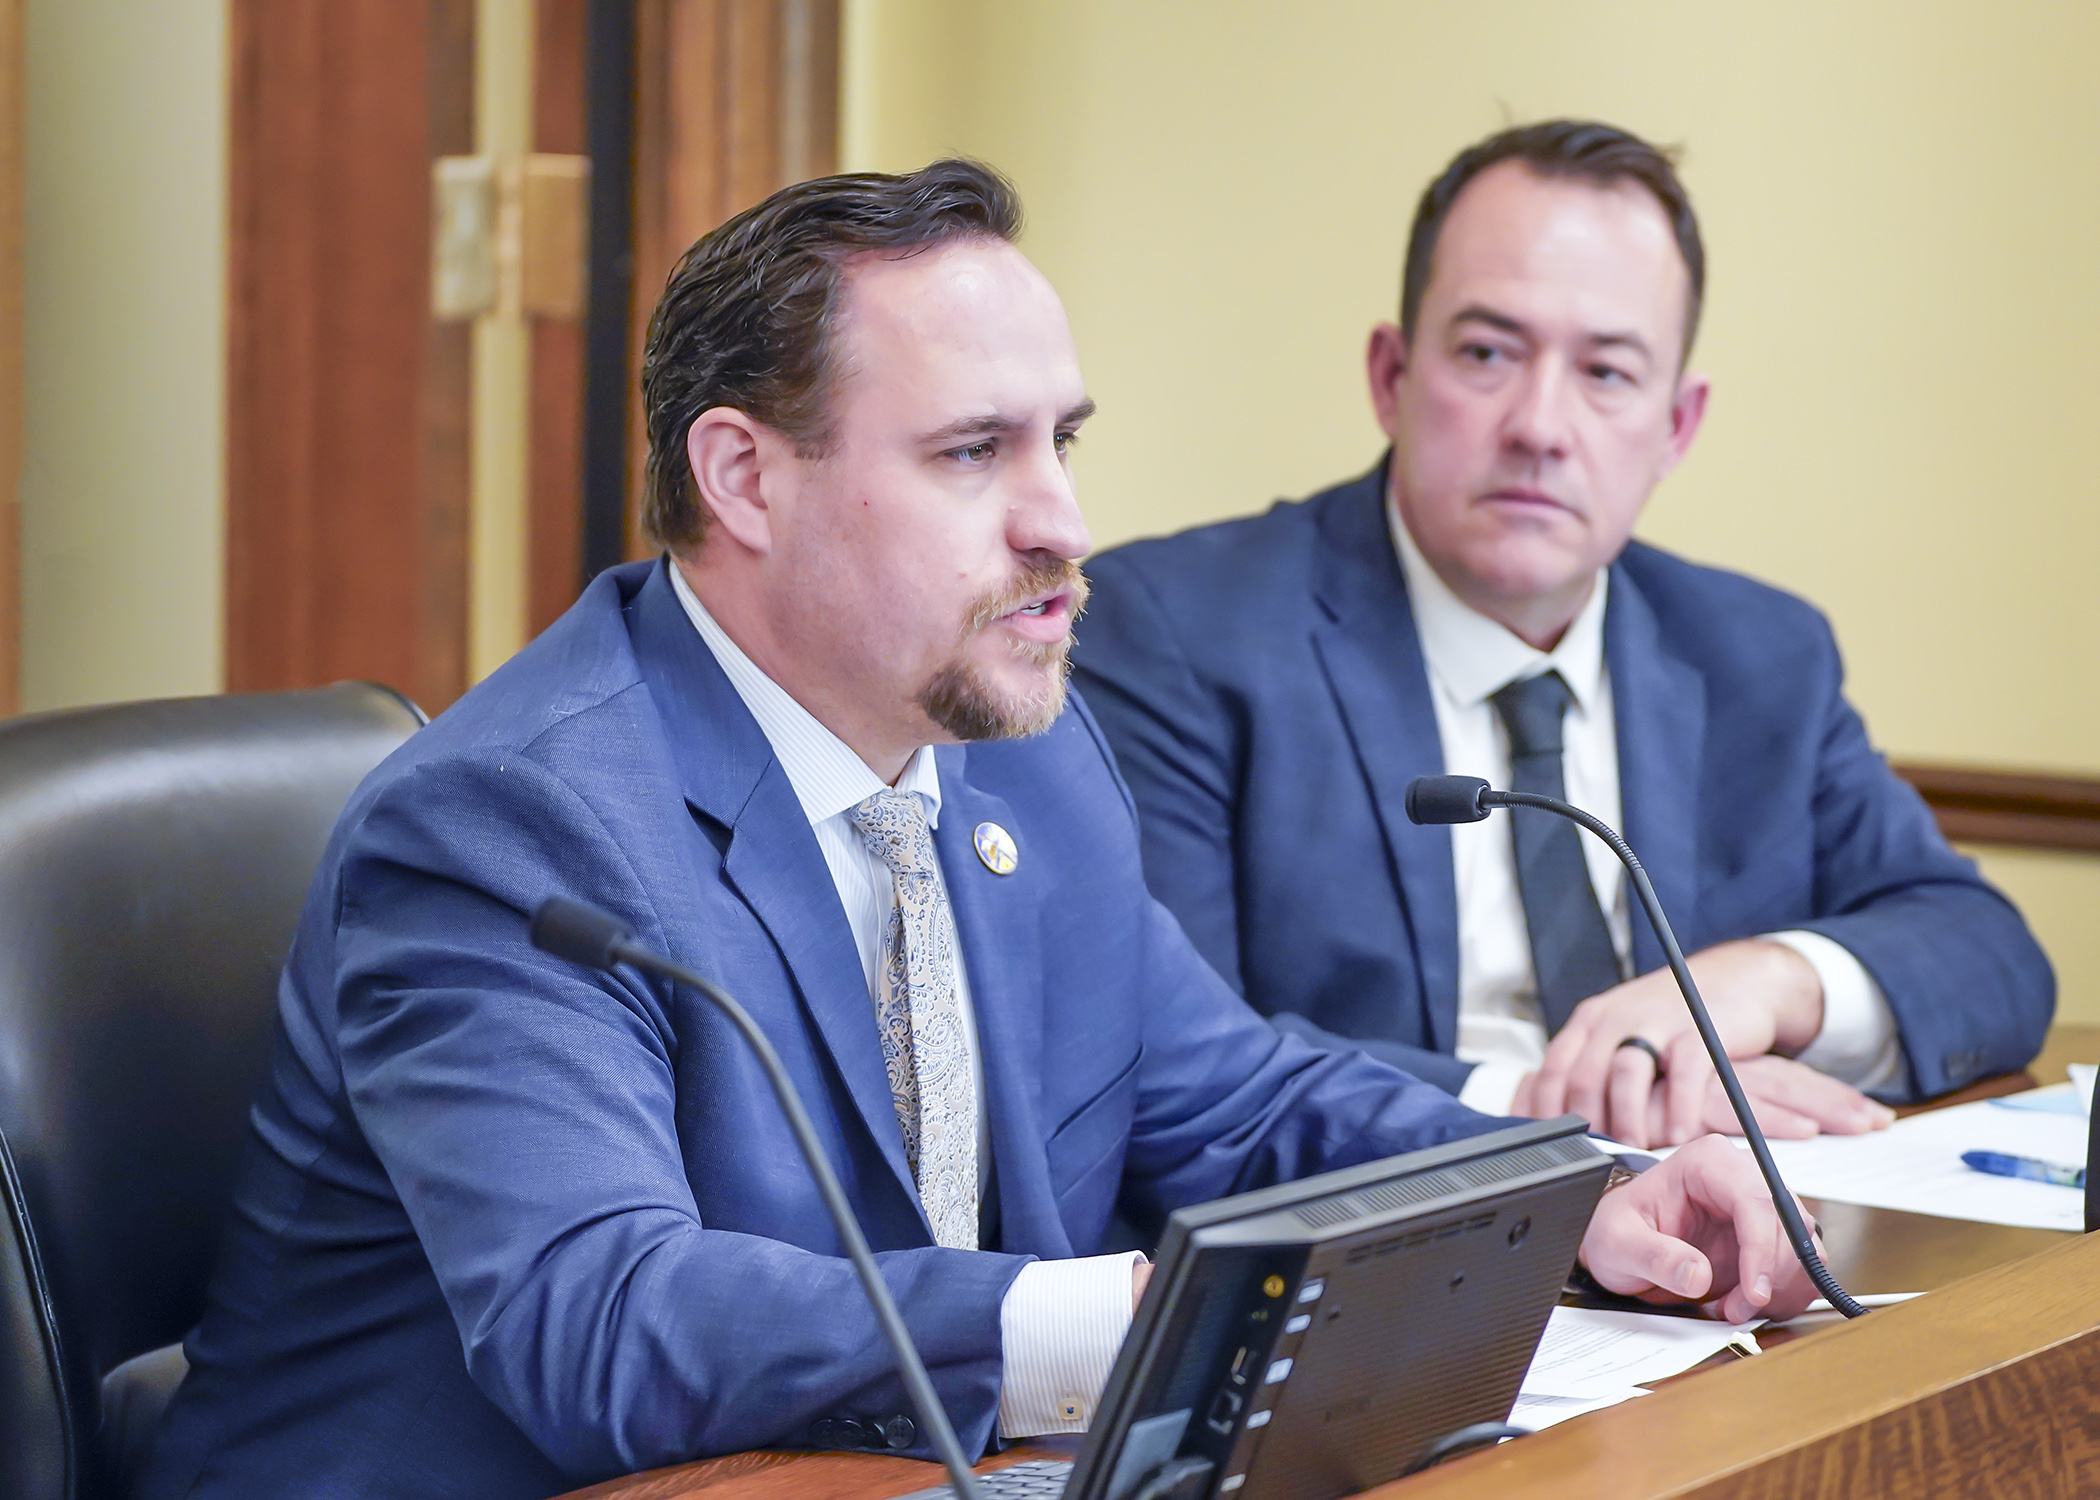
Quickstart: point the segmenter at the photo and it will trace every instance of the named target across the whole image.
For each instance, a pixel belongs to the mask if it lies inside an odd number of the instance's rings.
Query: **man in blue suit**
[[[648,520],[670,555],[603,574],[558,624],[404,747],[351,800],[319,871],[283,982],[280,1034],[220,1271],[143,1491],[150,1496],[543,1496],[625,1471],[768,1444],[926,1453],[880,1332],[754,1057],[704,1000],[649,980],[581,971],[530,946],[527,914],[558,893],[613,909],[651,945],[715,976],[763,1025],[793,1077],[964,1443],[1085,1427],[1143,1281],[1141,1257],[1094,1255],[1120,1191],[1157,1210],[1480,1131],[1497,1123],[1385,1065],[1279,1036],[1230,992],[1143,887],[1133,812],[1095,723],[1063,684],[1086,537],[1065,453],[1090,408],[1056,295],[1011,245],[1019,208],[985,169],[950,161],[908,177],[848,176],[791,187],[708,236],[679,264],[653,323],[644,377],[653,450]],[[1607,1195],[1585,1239],[1585,1264],[1614,1289],[1705,1299],[1729,1318],[1804,1306],[1810,1292],[1741,1153],[1709,1140]]]
[[[1367,374],[1391,453],[1364,477],[1267,514],[1126,547],[1097,558],[1074,666],[1138,803],[1147,881],[1218,970],[1282,1027],[1324,1045],[1358,1045],[1487,1109],[1550,1116],[1568,1108],[1640,1145],[1732,1126],[1723,1096],[1645,921],[1630,919],[1620,867],[1601,844],[1539,811],[1459,828],[1411,826],[1402,801],[1410,777],[1451,771],[1570,798],[1623,829],[1649,871],[1766,1127],[1784,1135],[1869,1129],[1890,1118],[1877,1102],[1936,1095],[2031,1059],[2052,1015],[2053,975],[2017,913],[1947,846],[1920,800],[1887,769],[1843,695],[1839,657],[1826,622],[1801,601],[1736,575],[1695,566],[1629,538],[1653,486],[1683,457],[1701,422],[1709,387],[1686,369],[1703,290],[1703,251],[1690,204],[1668,158],[1622,130],[1560,121],[1508,131],[1461,154],[1422,197],[1407,254],[1400,323],[1373,332]]]

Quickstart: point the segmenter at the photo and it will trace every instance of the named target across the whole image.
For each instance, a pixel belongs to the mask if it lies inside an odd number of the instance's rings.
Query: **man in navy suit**
[[[1368,382],[1391,452],[1372,472],[1298,504],[1109,552],[1088,565],[1095,589],[1074,666],[1138,803],[1147,882],[1219,971],[1280,1026],[1325,1045],[1356,1044],[1487,1109],[1548,1116],[1573,1108],[1616,1137],[1644,1144],[1732,1126],[1725,1100],[1645,921],[1630,919],[1621,869],[1604,846],[1540,811],[1457,828],[1411,826],[1402,805],[1410,777],[1451,772],[1568,797],[1623,829],[1651,876],[1764,1123],[1777,1134],[1867,1130],[1890,1118],[1878,1102],[1939,1094],[2032,1058],[2053,1011],[2052,972],[2017,913],[1945,844],[1922,802],[1887,769],[1842,693],[1840,660],[1827,623],[1799,599],[1629,540],[1652,487],[1684,456],[1701,423],[1709,386],[1686,368],[1703,292],[1704,255],[1690,203],[1667,157],[1622,130],[1567,121],[1510,130],[1462,153],[1422,197],[1407,254],[1400,321],[1371,335]]]
[[[1011,244],[1019,210],[1001,181],[953,161],[907,177],[849,176],[791,187],[709,235],[679,264],[653,323],[644,377],[653,450],[647,520],[670,555],[601,575],[562,621],[394,755],[352,798],[321,865],[284,978],[279,1041],[209,1310],[186,1346],[191,1370],[159,1434],[147,1496],[542,1496],[625,1471],[768,1444],[926,1453],[878,1327],[754,1057],[703,999],[649,980],[582,971],[530,946],[527,915],[556,893],[596,902],[736,994],[770,1036],[798,1088],[964,1443],[1084,1428],[1144,1280],[1142,1257],[1094,1254],[1120,1191],[1157,1210],[1474,1133],[1497,1123],[1379,1062],[1281,1037],[1231,993],[1144,889],[1133,813],[1097,727],[1063,682],[1087,542],[1065,455],[1090,406],[1056,295]],[[1728,1318],[1801,1307],[1811,1294],[1741,1153],[1708,1140],[1606,1196],[1583,1243],[1590,1272],[1617,1290],[1703,1299]]]

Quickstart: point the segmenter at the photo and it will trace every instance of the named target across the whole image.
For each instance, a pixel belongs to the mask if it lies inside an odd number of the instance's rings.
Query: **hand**
[[[1652,1302],[1696,1301],[1708,1316],[1739,1323],[1761,1315],[1784,1321],[1804,1310],[1817,1293],[1788,1244],[1766,1186],[1748,1153],[1710,1135],[1683,1148],[1635,1179],[1604,1195],[1583,1238],[1579,1258],[1595,1280],[1610,1291]]]
[[[1549,1045],[1543,1065],[1518,1091],[1513,1112],[1542,1118],[1573,1110],[1592,1122],[1594,1128],[1634,1145],[1681,1144],[1708,1123],[1709,1094],[1718,1084],[1693,1021],[1671,974],[1665,968],[1620,985],[1582,1003]],[[1731,1059],[1800,1051],[1812,1042],[1822,1026],[1822,993],[1814,967],[1791,948],[1761,938],[1720,944],[1691,957],[1689,965]],[[1835,1092],[1789,1088],[1771,1101],[1813,1119],[1820,1129],[1846,1133],[1872,1127],[1878,1108],[1855,1091],[1838,1084]],[[1664,1057],[1661,1122],[1652,1128],[1649,1104],[1657,1076],[1647,1054],[1619,1045],[1633,1035],[1653,1043]]]
[[[1851,1134],[1886,1128],[1895,1119],[1895,1112],[1846,1084],[1785,1057],[1769,1054],[1736,1062],[1735,1070],[1762,1130],[1771,1138],[1806,1139],[1821,1133]],[[1736,1137],[1744,1132],[1708,1060],[1706,1097],[1699,1126],[1704,1130]],[[1646,1140],[1627,1144],[1661,1143],[1667,1139],[1662,1091],[1649,1093]],[[1621,1053],[1639,1067],[1652,1071],[1652,1061],[1634,1048]]]
[[[1150,1260],[1141,1258],[1132,1263],[1132,1310],[1134,1315],[1140,1304],[1154,1267]]]

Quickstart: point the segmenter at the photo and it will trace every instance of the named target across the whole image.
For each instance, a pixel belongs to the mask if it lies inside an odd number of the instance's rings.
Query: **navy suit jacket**
[[[1471,1069],[1454,1058],[1458,979],[1457,911],[1449,829],[1409,823],[1402,798],[1411,777],[1445,771],[1428,679],[1384,510],[1384,464],[1367,476],[1265,514],[1115,549],[1089,562],[1094,597],[1078,632],[1075,669],[1139,806],[1146,878],[1204,955],[1260,1010],[1297,1033],[1336,1044],[1345,1038],[1455,1092]],[[1624,826],[1686,951],[1779,929],[1820,932],[1852,951],[1883,989],[1899,1027],[1915,1095],[1931,1096],[2024,1064],[2037,1052],[2054,1008],[2054,975],[2017,912],[1946,845],[1922,800],[1890,771],[1842,694],[1842,665],[1827,622],[1806,603],[1771,588],[1634,543],[1613,565],[1604,634],[1616,714]],[[1633,950],[1640,973],[1663,965],[1656,937],[1636,915]]]
[[[890,1354],[759,1066],[730,1026],[701,998],[641,978],[590,973],[532,949],[526,917],[547,896],[566,893],[616,911],[650,945],[710,974],[750,1009],[792,1074],[966,1446],[991,1440],[1001,1375],[999,1302],[1027,1259],[1093,1252],[1120,1193],[1151,1211],[1478,1132],[1496,1123],[1380,1063],[1282,1038],[1232,994],[1143,888],[1133,811],[1096,727],[1079,704],[1036,740],[938,752],[944,799],[936,838],[974,998],[1000,1212],[990,1250],[936,1248],[910,1183],[860,959],[812,830],[768,743],[679,607],[660,561],[603,574],[559,623],[381,766],[349,802],[317,875],[283,980],[278,1042],[207,1312],[186,1346],[192,1369],[158,1435],[146,1496],[542,1496],[622,1472],[764,1444],[804,1445],[824,1418],[888,1419],[910,1411]],[[989,820],[1014,835],[1020,863],[1001,877],[972,853],[972,829]]]

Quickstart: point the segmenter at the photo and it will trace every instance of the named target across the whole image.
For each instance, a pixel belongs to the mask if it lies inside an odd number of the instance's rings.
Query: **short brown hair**
[[[786,187],[702,237],[675,265],[649,326],[641,378],[650,448],[641,521],[658,545],[687,548],[703,539],[709,518],[693,483],[686,452],[686,436],[696,416],[719,405],[735,408],[789,437],[803,455],[821,455],[831,440],[828,405],[835,379],[831,343],[848,258],[863,251],[911,252],[956,239],[1014,240],[1020,228],[1020,201],[1010,184],[992,169],[973,161],[948,158],[905,176],[861,172],[816,179]]]
[[[1435,247],[1447,215],[1465,186],[1484,171],[1504,161],[1517,160],[1545,178],[1572,178],[1607,187],[1629,179],[1645,187],[1661,206],[1671,226],[1688,273],[1682,356],[1689,357],[1702,310],[1705,265],[1702,239],[1689,196],[1675,171],[1677,148],[1658,148],[1622,129],[1592,121],[1556,120],[1505,130],[1462,151],[1423,193],[1412,224],[1404,269],[1400,318],[1402,334],[1411,344],[1421,306],[1430,278]]]

